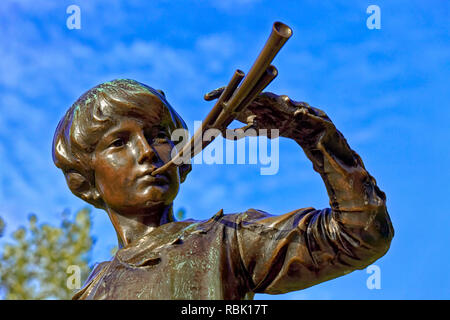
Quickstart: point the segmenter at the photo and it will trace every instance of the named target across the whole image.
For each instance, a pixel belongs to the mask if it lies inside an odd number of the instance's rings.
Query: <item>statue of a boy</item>
[[[185,123],[169,104],[162,92],[132,80],[114,80],[95,87],[78,99],[61,120],[55,133],[53,148],[54,163],[63,171],[70,190],[76,195],[94,206],[106,210],[117,233],[120,248],[111,261],[101,263],[94,270],[83,288],[75,294],[74,299],[251,299],[255,293],[279,294],[302,289],[346,274],[356,269],[365,268],[387,252],[394,233],[385,205],[385,195],[377,186],[374,178],[366,171],[360,158],[348,145],[345,139],[323,111],[272,93],[262,93],[249,107],[241,121],[252,117],[254,128],[279,129],[281,136],[293,139],[300,145],[324,181],[330,200],[331,208],[320,210],[305,208],[278,216],[274,216],[260,210],[250,209],[242,213],[224,215],[222,210],[207,221],[174,221],[172,204],[180,186],[191,169],[189,163],[152,177],[151,172],[169,161],[174,142],[169,138],[176,128],[186,128]]]

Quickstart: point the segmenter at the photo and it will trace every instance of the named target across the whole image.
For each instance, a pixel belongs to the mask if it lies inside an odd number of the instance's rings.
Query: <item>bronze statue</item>
[[[166,100],[164,93],[133,80],[114,80],[92,88],[76,101],[61,120],[56,130],[53,145],[53,160],[63,172],[70,190],[77,196],[98,208],[106,210],[118,235],[119,249],[111,261],[103,262],[96,267],[81,290],[75,294],[74,299],[251,299],[255,293],[279,294],[306,288],[368,266],[387,252],[394,233],[385,203],[385,194],[377,187],[375,179],[367,172],[360,157],[350,148],[345,139],[324,112],[303,102],[296,102],[286,96],[259,92],[266,86],[260,82],[252,92],[252,97],[241,103],[238,112],[230,113],[249,128],[279,129],[280,136],[292,139],[298,143],[324,181],[330,200],[330,208],[319,210],[305,207],[276,217],[254,208],[238,214],[224,214],[222,210],[206,221],[174,221],[172,204],[180,185],[192,168],[189,163],[163,165],[169,163],[174,142],[171,138],[172,131],[187,127],[182,119]],[[207,95],[208,100],[223,97],[223,88]],[[263,71],[274,68],[266,63],[256,79],[257,84]],[[222,115],[221,130],[226,129],[228,119]]]

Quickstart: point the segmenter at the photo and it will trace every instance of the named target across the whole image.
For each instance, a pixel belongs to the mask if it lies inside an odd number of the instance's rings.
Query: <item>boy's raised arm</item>
[[[366,170],[361,159],[348,145],[346,140],[323,111],[311,107],[307,104],[292,101],[287,97],[268,93],[263,95],[248,108],[256,117],[256,124],[261,128],[280,128],[280,135],[295,140],[302,148],[313,164],[313,169],[320,174],[324,182],[329,196],[331,208],[320,210],[310,208],[297,210],[280,216],[272,216],[256,210],[250,210],[243,214],[237,229],[237,239],[243,266],[250,280],[250,289],[255,292],[282,293],[305,288],[368,266],[387,252],[394,232],[385,204],[385,195],[378,187],[375,180]]]

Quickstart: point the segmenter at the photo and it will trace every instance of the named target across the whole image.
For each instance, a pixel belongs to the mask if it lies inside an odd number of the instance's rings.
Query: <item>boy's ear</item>
[[[98,208],[103,208],[103,202],[97,189],[91,184],[89,180],[82,175],[77,172],[72,172],[65,173],[66,181],[72,193],[78,197],[91,204]]]

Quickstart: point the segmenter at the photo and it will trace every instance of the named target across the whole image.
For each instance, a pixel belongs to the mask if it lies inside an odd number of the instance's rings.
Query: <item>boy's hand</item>
[[[279,129],[279,136],[291,138],[296,140],[313,139],[321,133],[335,129],[334,125],[326,114],[321,110],[310,106],[304,102],[297,102],[284,95],[278,95],[268,92],[263,92],[240,114],[238,115],[237,120],[247,125],[242,128],[243,130],[255,129],[259,135],[259,129],[267,129],[267,137],[271,137],[270,129]],[[205,100],[209,101],[218,98],[222,92],[224,88],[219,88],[205,95]]]

